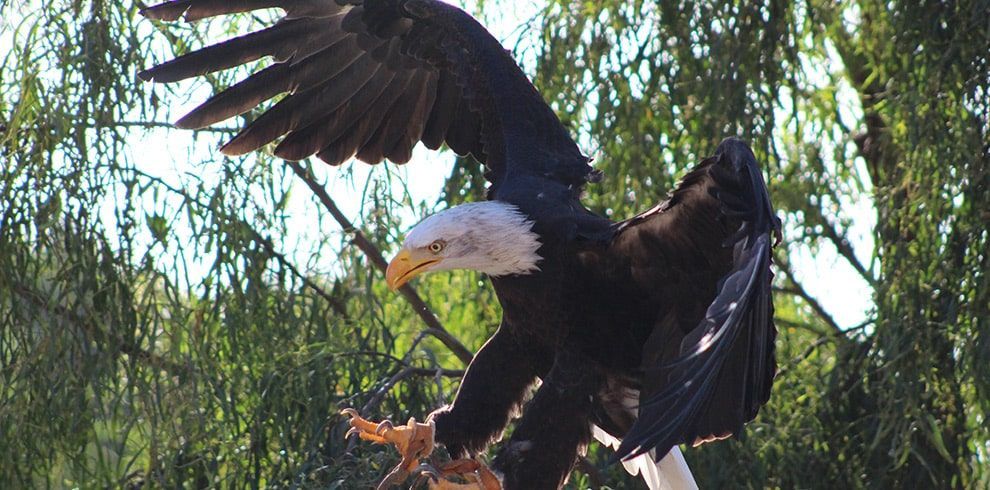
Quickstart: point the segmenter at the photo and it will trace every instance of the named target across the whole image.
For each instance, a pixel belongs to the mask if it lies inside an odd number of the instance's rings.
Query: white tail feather
[[[634,476],[639,475],[643,478],[650,490],[697,490],[698,486],[695,482],[692,474],[678,447],[674,446],[666,456],[657,463],[654,462],[654,451],[622,462],[627,472]],[[604,445],[613,449],[617,449],[622,441],[607,433],[596,425],[592,425],[593,437]]]

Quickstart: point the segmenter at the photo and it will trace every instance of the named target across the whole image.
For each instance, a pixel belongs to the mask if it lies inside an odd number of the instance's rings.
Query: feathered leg
[[[576,462],[579,451],[586,447],[591,437],[589,418],[593,408],[593,397],[598,391],[604,379],[596,367],[577,357],[559,353],[552,369],[535,396],[526,407],[524,416],[518,424],[509,441],[498,453],[492,465],[493,470],[501,475],[505,490],[528,489],[556,489],[563,485]]]
[[[530,387],[538,377],[548,371],[551,357],[541,346],[519,339],[504,325],[490,338],[473,359],[463,379],[452,404],[434,412],[430,417],[436,428],[435,441],[445,446],[453,459],[476,456],[499,438],[510,418],[514,415]]]

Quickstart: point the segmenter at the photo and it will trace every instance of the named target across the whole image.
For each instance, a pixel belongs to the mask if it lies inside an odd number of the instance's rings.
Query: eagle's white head
[[[500,201],[486,201],[456,206],[426,218],[409,232],[401,250],[390,263],[386,275],[387,284],[395,290],[417,275],[427,271],[462,269],[476,270],[494,277],[515,274],[527,274],[538,270],[539,256],[536,251],[540,247],[539,236],[531,230],[533,223],[515,206]]]

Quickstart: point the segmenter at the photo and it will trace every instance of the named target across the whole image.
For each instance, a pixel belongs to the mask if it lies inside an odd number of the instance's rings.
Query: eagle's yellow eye
[[[434,254],[438,254],[443,251],[445,247],[445,243],[441,240],[436,240],[429,245],[429,250]]]

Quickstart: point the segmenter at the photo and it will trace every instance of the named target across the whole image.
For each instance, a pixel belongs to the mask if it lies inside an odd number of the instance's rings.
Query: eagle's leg
[[[405,426],[393,426],[389,420],[378,423],[371,422],[361,417],[355,409],[344,409],[341,413],[351,417],[350,423],[351,428],[346,435],[357,434],[361,439],[380,444],[394,444],[402,457],[400,462],[385,478],[377,488],[382,489],[401,484],[419,465],[420,459],[425,457],[432,453],[434,446],[434,429],[432,424],[417,423],[412,417]]]
[[[527,392],[537,378],[548,370],[552,355],[536,344],[516,337],[504,323],[476,354],[461,382],[459,389],[452,404],[434,412],[429,416],[436,428],[435,440],[446,447],[452,458],[468,458],[479,454],[500,437],[511,416],[516,412]]]
[[[484,464],[475,459],[460,459],[447,462],[436,468],[428,464],[420,465],[420,471],[427,480],[429,490],[502,490],[501,483],[494,473]],[[466,482],[455,482],[449,478],[455,475]]]
[[[527,404],[523,417],[517,425],[509,441],[501,448],[492,464],[493,470],[501,475],[505,490],[528,489],[557,489],[563,485],[577,461],[579,451],[586,447],[590,440],[591,434],[589,419],[593,410],[593,400],[605,378],[594,365],[576,356],[559,353],[552,369],[533,399]]]

